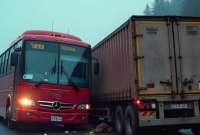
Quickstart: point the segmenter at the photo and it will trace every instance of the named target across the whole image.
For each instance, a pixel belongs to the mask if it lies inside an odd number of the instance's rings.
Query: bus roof
[[[84,47],[89,47],[91,46],[87,43],[86,43],[83,41],[78,37],[68,34],[57,32],[48,31],[36,30],[29,30],[31,31],[27,31],[22,34],[19,38],[20,39],[38,40],[51,41],[65,43],[73,44],[78,45]]]

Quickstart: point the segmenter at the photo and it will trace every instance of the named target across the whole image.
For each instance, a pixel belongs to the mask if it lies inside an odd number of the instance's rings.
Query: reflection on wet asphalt
[[[114,133],[99,133],[97,134],[89,133],[89,129],[88,131],[69,131],[64,129],[64,127],[60,126],[46,126],[42,125],[38,126],[24,125],[22,125],[22,127],[16,130],[11,130],[6,127],[5,123],[1,121],[0,124],[0,135],[117,135]],[[168,132],[170,133],[164,131],[160,133],[152,133],[155,131],[151,132],[150,133],[152,134],[147,133],[143,133],[139,135],[178,135],[178,132],[176,131],[172,132]],[[179,135],[193,135],[191,130],[189,129],[184,129],[180,130],[181,133]],[[91,127],[90,128],[91,130]]]

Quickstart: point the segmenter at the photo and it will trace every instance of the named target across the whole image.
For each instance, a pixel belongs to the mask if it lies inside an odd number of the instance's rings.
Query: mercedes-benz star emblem
[[[52,103],[53,109],[59,110],[61,107],[61,106],[60,102],[56,102],[58,101],[54,102],[53,105]]]

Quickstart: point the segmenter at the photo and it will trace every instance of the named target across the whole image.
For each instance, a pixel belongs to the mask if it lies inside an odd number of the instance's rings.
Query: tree
[[[145,16],[146,15],[161,15],[159,16],[166,15],[170,15],[187,16],[196,16],[200,17],[200,0],[155,0],[151,8],[147,3],[145,10],[144,11]]]
[[[183,2],[186,0],[154,0],[154,2],[152,6],[152,11],[151,12],[152,15],[181,15],[183,6]],[[148,12],[146,12],[150,9],[151,9],[150,7],[147,7],[150,5],[147,5],[145,11],[143,12],[147,15]]]
[[[176,15],[181,16],[182,14],[183,4],[184,0],[171,0],[170,2],[169,11],[169,15]]]
[[[155,0],[153,6],[153,14],[156,15],[166,15],[168,11],[169,7],[169,1],[163,0]]]
[[[183,5],[182,14],[186,16],[200,16],[200,9],[199,11],[200,5],[200,0],[184,0],[183,3]]]
[[[152,12],[150,7],[149,4],[147,4],[145,10],[144,9],[144,14],[148,16],[152,15]]]

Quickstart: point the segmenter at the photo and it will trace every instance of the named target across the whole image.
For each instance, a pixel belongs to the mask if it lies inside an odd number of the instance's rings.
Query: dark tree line
[[[145,9],[144,12],[145,15],[170,15],[187,16],[200,16],[200,0],[154,0],[154,1],[151,5],[147,4]]]

